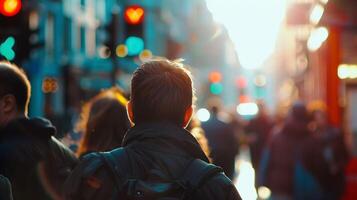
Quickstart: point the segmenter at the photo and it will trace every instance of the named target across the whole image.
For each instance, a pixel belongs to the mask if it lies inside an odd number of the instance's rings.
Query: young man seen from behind
[[[156,60],[145,63],[134,72],[131,83],[131,98],[127,106],[129,118],[134,125],[127,133],[123,141],[123,148],[107,153],[87,155],[74,171],[68,180],[66,187],[67,199],[158,199],[163,197],[178,198],[183,199],[187,198],[194,199],[240,199],[238,192],[230,180],[221,172],[217,173],[218,168],[208,163],[208,159],[195,139],[185,128],[190,121],[193,111],[193,102],[194,96],[191,76],[189,71],[184,68],[181,63],[165,60]],[[192,167],[193,163],[201,163],[204,167]]]
[[[56,130],[49,121],[41,118],[28,118],[27,113],[31,90],[30,84],[24,72],[14,65],[6,62],[0,62],[0,173],[8,178],[12,186],[13,197],[17,200],[32,200],[61,199],[63,192],[63,184],[77,160],[72,152],[53,137]]]

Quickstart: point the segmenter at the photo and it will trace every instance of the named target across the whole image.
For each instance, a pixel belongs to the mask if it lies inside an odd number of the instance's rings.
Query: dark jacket
[[[13,200],[12,196],[11,185],[11,184],[7,178],[1,175],[0,176],[0,199],[3,200]]]
[[[262,174],[262,180],[260,184],[267,186],[270,188],[273,194],[276,194],[288,196],[293,196],[294,192],[294,172],[296,161],[300,155],[302,162],[306,163],[307,160],[311,159],[311,155],[307,150],[308,146],[312,143],[313,138],[307,127],[306,123],[301,123],[294,121],[295,122],[286,123],[280,133],[279,133],[272,138],[271,142],[268,146],[268,151],[270,152],[269,159],[266,163],[262,163],[262,167],[267,165],[267,167]]]
[[[211,156],[213,160],[213,163],[223,168],[226,174],[229,178],[233,178],[234,174],[235,166],[235,158],[238,153],[239,148],[239,144],[234,131],[233,126],[220,120],[214,115],[206,122],[202,123],[202,128],[204,129],[206,138],[207,138],[211,153]]]
[[[248,135],[252,135],[254,138],[254,142],[253,140],[250,144],[250,149],[252,164],[255,169],[259,169],[259,164],[263,150],[268,142],[270,137],[270,133],[273,127],[273,124],[268,117],[260,115],[250,121],[249,122],[245,129],[245,130]]]
[[[59,198],[63,191],[63,184],[72,169],[76,164],[77,160],[72,152],[53,137],[56,130],[49,121],[39,118],[29,119],[25,118],[21,118],[12,121],[5,127],[0,130],[0,173],[7,177],[10,181],[12,185],[13,195],[14,199],[19,200],[24,199],[28,200],[31,199],[38,200]]]
[[[151,123],[149,124],[144,124],[131,128],[126,135],[124,139],[123,144],[128,159],[128,163],[123,163],[127,171],[129,178],[145,180],[146,177],[150,170],[157,169],[173,180],[179,179],[182,175],[189,162],[196,158],[209,162],[207,158],[197,142],[191,134],[184,129],[169,123]],[[66,185],[66,192],[69,199],[98,199],[110,199],[114,188],[114,184],[107,169],[103,166],[90,177],[81,176],[87,171],[91,170],[90,168],[94,162],[98,162],[98,160],[86,160],[85,158],[75,170],[70,177]],[[193,199],[204,199],[208,200],[212,199],[241,199],[235,187],[229,179],[222,174],[214,177],[208,181],[197,191],[197,196]]]

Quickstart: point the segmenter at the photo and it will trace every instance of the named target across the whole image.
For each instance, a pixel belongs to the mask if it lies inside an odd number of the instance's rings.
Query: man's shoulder
[[[226,176],[222,173],[218,173],[220,174],[217,174],[206,182],[199,190],[198,193],[198,197],[208,199],[223,199],[236,200],[240,200],[241,198],[235,186],[231,180]]]
[[[217,173],[217,174],[208,180],[203,186],[213,186],[217,188],[225,189],[234,186],[233,182],[223,173]]]

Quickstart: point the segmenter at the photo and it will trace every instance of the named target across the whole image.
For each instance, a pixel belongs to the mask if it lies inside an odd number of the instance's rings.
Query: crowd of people
[[[306,199],[344,199],[346,181],[345,170],[350,158],[344,139],[342,130],[329,124],[324,110],[307,110],[305,103],[299,102],[293,104],[284,120],[278,122],[270,117],[263,102],[258,102],[259,113],[246,123],[242,123],[236,116],[220,117],[224,109],[218,105],[210,105],[211,118],[202,124],[194,115],[194,103],[195,95],[190,72],[179,62],[160,59],[144,63],[133,73],[129,101],[120,89],[116,87],[104,90],[84,104],[75,131],[81,135],[77,148],[69,148],[56,139],[56,129],[49,120],[42,118],[30,118],[27,114],[31,91],[29,80],[21,69],[9,62],[0,62],[0,197],[5,200],[10,199],[20,200],[25,199],[197,199],[242,199],[232,181],[237,175],[235,163],[241,144],[249,145],[252,164],[256,174],[256,187],[265,186],[271,190],[273,200]]]

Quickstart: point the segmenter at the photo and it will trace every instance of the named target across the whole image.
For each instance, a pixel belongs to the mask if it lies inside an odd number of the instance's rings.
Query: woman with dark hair
[[[114,87],[112,88],[101,92],[96,96],[94,97],[85,104],[82,109],[81,118],[77,126],[77,130],[83,134],[77,154],[79,156],[95,151],[107,151],[121,146],[122,140],[126,132],[130,127],[130,123],[127,116],[126,107],[127,101],[118,87]]]

